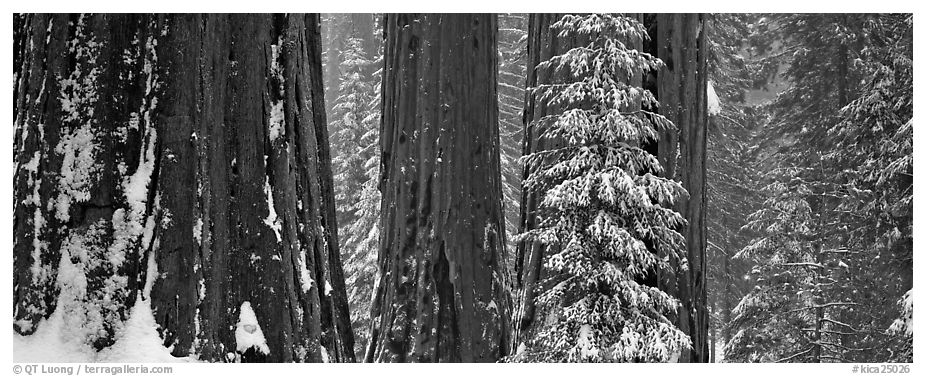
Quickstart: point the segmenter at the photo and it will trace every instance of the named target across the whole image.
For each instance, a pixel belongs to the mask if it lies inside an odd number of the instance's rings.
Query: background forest
[[[415,362],[435,361],[580,362],[912,362],[912,123],[913,27],[911,14],[509,14],[492,15],[344,14],[284,15],[14,15],[14,359],[19,362],[54,357],[79,361],[248,361]]]

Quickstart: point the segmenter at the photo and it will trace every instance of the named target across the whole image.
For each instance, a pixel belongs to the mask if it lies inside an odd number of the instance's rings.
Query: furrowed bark
[[[321,74],[317,15],[105,15],[27,15],[25,23],[29,31],[20,78],[16,122],[20,148],[13,154],[17,167],[14,188],[14,285],[15,329],[22,334],[33,333],[37,324],[57,308],[80,312],[113,311],[105,332],[91,343],[100,349],[118,340],[117,329],[139,298],[149,301],[162,337],[175,356],[195,355],[209,361],[353,361],[353,342],[338,251]],[[265,336],[269,352],[237,351],[235,331],[241,305],[249,301]],[[76,287],[62,283],[58,265],[79,268],[91,282],[80,293],[115,301],[111,308],[69,298]],[[79,256],[77,244],[89,250],[89,257]]]
[[[501,198],[496,89],[496,17],[492,15],[416,15],[402,14],[385,16],[386,39],[381,142],[382,150],[383,233],[379,260],[379,272],[372,312],[371,345],[366,352],[366,361],[389,362],[471,362],[496,361],[507,353],[508,294],[505,290],[505,234]]]
[[[707,37],[709,29],[706,14],[657,14],[656,19],[656,55],[666,64],[657,74],[659,113],[665,116],[676,125],[676,129],[662,132],[658,147],[658,156],[665,169],[665,176],[679,181],[688,192],[688,196],[680,198],[676,203],[676,208],[689,223],[681,232],[686,238],[688,269],[684,270],[678,265],[674,265],[675,271],[673,276],[664,275],[659,277],[659,287],[678,298],[681,304],[674,321],[679,328],[691,337],[692,347],[690,351],[683,351],[680,362],[709,362],[708,323],[708,310],[706,298],[706,226],[705,222],[706,204],[705,186],[707,145],[707,63],[708,50]]]

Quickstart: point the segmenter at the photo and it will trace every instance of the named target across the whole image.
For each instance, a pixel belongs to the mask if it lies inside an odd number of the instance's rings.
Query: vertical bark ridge
[[[705,224],[706,202],[705,187],[707,144],[707,46],[708,24],[705,14],[658,14],[656,18],[657,36],[656,41],[657,55],[666,65],[657,73],[659,112],[673,122],[678,129],[661,133],[658,156],[665,169],[665,176],[680,181],[689,194],[677,201],[676,208],[689,222],[681,232],[685,237],[687,253],[687,271],[675,264],[675,272],[672,276],[664,275],[660,277],[659,287],[680,299],[681,305],[674,320],[676,325],[691,337],[692,345],[690,352],[683,352],[680,362],[709,362],[708,333],[708,310],[706,300],[706,231]]]
[[[14,330],[29,335],[58,308],[86,323],[97,311],[104,315],[103,332],[87,340],[100,349],[118,340],[118,329],[139,297],[149,300],[165,344],[176,357],[193,354],[210,361],[353,361],[353,343],[338,250],[322,86],[317,15],[26,15],[22,23],[29,26],[17,88],[14,205]],[[237,348],[235,332],[242,303],[249,302],[265,335],[268,352]],[[58,267],[76,270],[91,281],[84,289],[62,278]],[[103,297],[114,303],[101,306]]]
[[[504,240],[501,193],[495,77],[496,55],[496,18],[492,15],[400,15],[384,16],[386,34],[381,143],[382,147],[383,236],[372,316],[371,342],[365,360],[383,362],[472,362],[497,360],[507,352],[507,316],[508,298],[505,291]]]

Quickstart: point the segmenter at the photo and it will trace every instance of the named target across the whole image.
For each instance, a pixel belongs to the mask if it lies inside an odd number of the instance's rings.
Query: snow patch
[[[189,362],[190,358],[178,358],[171,355],[171,349],[165,348],[157,331],[157,325],[150,306],[150,299],[138,299],[132,308],[130,316],[121,333],[122,338],[112,346],[100,352],[100,361],[111,362]]]
[[[202,244],[202,238],[201,240],[203,222],[202,218],[197,218],[195,225],[194,223],[193,232],[193,236],[199,246]]]
[[[515,354],[516,356],[524,354],[527,350],[527,347],[525,343],[523,342],[521,342],[518,346]]]
[[[47,248],[47,243],[41,240],[40,236],[47,222],[42,214],[41,205],[41,198],[39,190],[43,179],[38,178],[38,169],[41,159],[41,155],[37,150],[33,155],[32,159],[22,167],[29,172],[28,185],[32,186],[32,195],[27,197],[23,203],[34,206],[33,219],[33,238],[32,242],[33,248],[32,256],[34,264],[30,267],[33,283],[38,284],[44,283],[47,279],[49,272],[47,267],[43,267],[41,261],[41,255]]]
[[[269,136],[271,141],[275,141],[282,133],[284,129],[285,122],[285,117],[283,105],[283,101],[275,101],[271,107],[270,117]]]
[[[254,348],[261,353],[267,355],[270,351],[257,319],[255,312],[253,311],[249,302],[246,301],[241,304],[239,316],[239,320],[236,326],[235,336],[236,340],[236,349],[240,354],[251,348]]]
[[[595,359],[599,357],[599,350],[595,344],[594,334],[590,325],[584,324],[579,329],[577,344],[577,350],[579,351],[580,359]]]
[[[147,257],[147,263],[146,280],[143,289],[143,297],[147,299],[150,297],[150,293],[159,275],[156,258],[157,250],[159,243],[158,239],[154,239],[154,244],[151,244]],[[146,224],[145,233],[143,236],[143,244],[147,246],[153,236],[153,231],[155,222],[153,219],[154,215],[153,214]],[[159,206],[160,196],[158,195],[155,199],[155,211]]]
[[[715,90],[712,82],[708,80],[707,87],[708,115],[718,115],[721,111],[721,103],[719,98]]]
[[[94,138],[94,113],[97,101],[97,85],[99,73],[99,65],[96,61],[101,45],[92,38],[87,39],[83,34],[83,16],[81,16],[75,31],[74,39],[68,42],[70,50],[76,54],[76,66],[67,78],[58,78],[60,90],[58,96],[63,115],[64,131],[59,142],[55,148],[56,153],[63,156],[58,185],[60,189],[59,195],[54,204],[56,211],[56,217],[63,222],[69,221],[69,210],[72,203],[88,201],[99,167],[94,158],[97,148]]]
[[[115,211],[112,218],[114,231],[112,244],[108,250],[110,263],[116,268],[120,267],[125,259],[125,254],[144,233],[145,229],[143,222],[145,218],[147,200],[151,178],[154,170],[155,158],[155,152],[157,137],[156,130],[150,124],[147,128],[147,142],[144,149],[140,152],[139,165],[133,174],[123,179],[122,184],[123,193],[128,206],[127,210],[121,208]]]
[[[82,125],[73,132],[64,134],[55,148],[55,152],[63,156],[60,174],[58,180],[59,194],[54,203],[55,217],[62,222],[67,222],[70,218],[70,206],[74,203],[88,201],[91,197],[90,190],[94,183],[94,178],[100,169],[95,160],[97,146],[95,142],[91,124],[87,123]]]
[[[278,242],[282,242],[281,232],[282,226],[275,210],[272,188],[269,182],[269,175],[265,179],[265,185],[264,190],[268,207],[268,216],[262,221],[274,231]]]
[[[129,318],[118,335],[114,345],[99,352],[82,342],[79,338],[68,336],[65,328],[66,324],[61,310],[57,310],[47,319],[40,321],[38,330],[33,335],[25,336],[13,333],[13,361],[19,363],[68,362],[93,363],[101,362],[108,363],[171,362],[192,362],[191,358],[178,358],[171,355],[169,349],[164,347],[157,331],[157,326],[150,307],[150,301],[139,298],[131,309]]]
[[[325,346],[321,345],[320,344],[321,349],[320,354],[321,352],[322,362],[325,363],[329,363],[330,361],[329,355],[327,350]]]
[[[271,141],[275,141],[283,132],[285,128],[285,117],[283,104],[283,100],[274,100],[271,106],[269,126],[269,137]],[[280,63],[280,57],[283,45],[283,38],[281,35],[276,44],[271,45],[271,63],[270,70],[271,76],[278,80],[280,98],[284,97],[284,86],[285,79],[282,65]]]

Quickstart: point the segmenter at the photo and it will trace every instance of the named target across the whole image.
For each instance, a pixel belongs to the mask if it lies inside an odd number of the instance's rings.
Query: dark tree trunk
[[[383,91],[382,154],[383,229],[372,314],[371,344],[366,353],[366,361],[387,362],[494,362],[506,354],[508,302],[505,279],[505,237],[501,193],[496,88],[496,17],[492,15],[423,15],[401,14],[385,16],[386,43]]]
[[[242,303],[249,302],[266,337],[269,354],[241,351],[240,361],[353,361],[353,341],[338,250],[321,73],[318,15],[28,15],[24,22],[29,38],[18,83],[16,125],[19,147],[14,153],[14,284],[15,330],[22,334],[33,334],[39,321],[57,309],[103,314],[105,331],[91,341],[98,349],[111,344],[129,309],[141,302],[149,302],[164,341],[177,357],[197,353],[201,359],[219,361],[236,350],[235,328]],[[67,282],[64,269],[87,277],[83,291]],[[115,304],[98,306],[99,299],[110,299]]]
[[[516,295],[513,319],[513,339],[510,350],[513,354],[520,344],[533,336],[538,328],[537,325],[543,321],[536,309],[535,302],[540,282],[544,280],[544,271],[542,265],[545,246],[538,242],[527,241],[518,244],[514,267]],[[538,85],[564,81],[569,78],[547,71],[539,72],[536,68],[538,64],[579,45],[581,41],[571,38],[558,37],[555,30],[551,30],[550,26],[561,19],[564,14],[530,14],[528,22],[527,60],[526,64],[527,76],[526,87],[530,88]],[[529,155],[539,151],[558,148],[565,145],[560,140],[541,137],[530,123],[546,116],[563,110],[536,99],[530,90],[526,90],[523,115],[524,133],[522,144],[522,155]],[[541,196],[532,192],[522,191],[520,207],[520,231],[525,232],[538,226],[537,211]],[[523,169],[522,180],[526,179],[528,171]]]
[[[657,14],[656,19],[656,54],[666,65],[657,73],[659,111],[676,125],[677,130],[663,133],[658,146],[659,159],[665,168],[665,176],[679,181],[690,195],[677,201],[676,208],[688,221],[688,225],[681,231],[686,240],[688,271],[684,271],[677,265],[673,276],[660,278],[659,287],[680,299],[681,305],[674,321],[679,328],[691,337],[692,347],[691,352],[683,352],[680,362],[709,362],[708,335],[708,311],[706,303],[706,228],[704,216],[706,209],[705,187],[707,131],[707,43],[708,25],[704,14]]]

